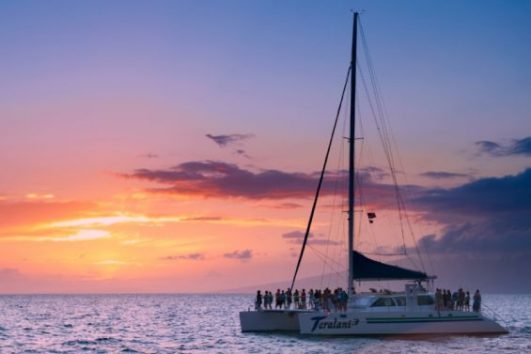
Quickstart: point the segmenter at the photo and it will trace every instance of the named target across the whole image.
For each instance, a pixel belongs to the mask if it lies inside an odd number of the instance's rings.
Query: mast
[[[349,178],[348,205],[348,284],[348,291],[349,295],[352,295],[354,273],[353,264],[354,229],[355,221],[354,215],[355,195],[355,111],[356,79],[357,36],[357,32],[358,12],[354,12],[354,16],[352,41],[351,62],[351,86],[350,109],[350,127],[349,150]]]

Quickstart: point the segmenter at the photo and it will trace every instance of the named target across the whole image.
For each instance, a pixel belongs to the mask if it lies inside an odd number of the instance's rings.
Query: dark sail
[[[396,266],[386,264],[369,258],[356,251],[353,251],[353,262],[352,267],[354,271],[354,280],[405,280],[409,279],[414,280],[421,280],[429,278],[426,273],[407,269]]]

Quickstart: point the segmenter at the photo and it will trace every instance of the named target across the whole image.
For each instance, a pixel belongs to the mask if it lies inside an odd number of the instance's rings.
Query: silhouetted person
[[[259,289],[257,292],[255,306],[256,311],[261,309],[262,301],[262,295]]]
[[[481,308],[481,295],[478,289],[476,291],[473,297],[473,311],[476,312],[480,312]]]

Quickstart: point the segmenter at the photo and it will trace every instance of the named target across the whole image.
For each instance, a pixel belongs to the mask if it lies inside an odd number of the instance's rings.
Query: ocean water
[[[531,353],[531,295],[483,295],[483,303],[496,312],[499,322],[511,332],[507,336],[456,336],[412,339],[394,338],[324,338],[306,337],[298,335],[240,333],[238,312],[252,307],[253,295],[178,295],[0,295],[0,353],[254,353],[482,353]]]

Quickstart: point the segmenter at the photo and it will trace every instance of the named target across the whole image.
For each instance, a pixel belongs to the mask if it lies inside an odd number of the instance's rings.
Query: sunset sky
[[[225,291],[284,281],[292,276],[318,177],[350,59],[352,9],[362,11],[361,19],[401,163],[397,176],[404,185],[415,239],[424,256],[424,269],[449,287],[468,286],[494,292],[531,292],[531,149],[531,1],[468,1],[213,1],[30,1],[0,0],[0,271],[0,293],[99,292],[202,292]],[[405,261],[395,250],[416,249],[409,230],[403,239],[397,225],[389,177],[367,106],[360,102],[360,179],[364,181],[366,201],[358,210],[378,213],[373,225],[363,218],[355,246],[380,261]],[[344,187],[345,149],[341,122],[326,186],[300,277],[320,277],[323,285],[335,283],[346,263],[344,197],[332,192]]]

